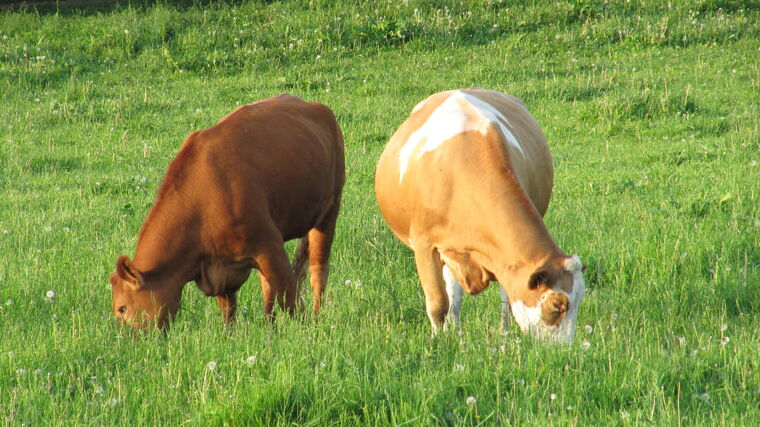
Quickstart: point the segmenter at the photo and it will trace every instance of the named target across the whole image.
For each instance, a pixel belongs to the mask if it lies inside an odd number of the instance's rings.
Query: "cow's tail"
[[[302,310],[304,305],[302,297],[303,283],[305,280],[309,256],[309,240],[307,235],[302,238],[299,243],[295,252],[292,265],[296,281],[297,299],[298,310]]]

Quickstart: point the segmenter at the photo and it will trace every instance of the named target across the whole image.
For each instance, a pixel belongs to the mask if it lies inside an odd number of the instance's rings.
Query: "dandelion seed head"
[[[215,361],[209,361],[206,366],[208,370],[212,370],[213,372],[217,366],[217,362]]]
[[[472,396],[468,396],[466,399],[466,403],[469,405],[474,405],[477,401],[476,397]]]

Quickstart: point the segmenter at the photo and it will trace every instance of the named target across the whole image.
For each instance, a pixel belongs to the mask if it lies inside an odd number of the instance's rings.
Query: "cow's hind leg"
[[[443,264],[436,249],[429,245],[424,244],[415,239],[415,261],[425,296],[426,308],[427,313],[432,326],[433,334],[436,334],[443,325],[449,309],[449,299],[445,289],[442,272]]]
[[[274,302],[277,301],[281,308],[287,311],[292,315],[294,312],[297,294],[296,285],[296,281],[292,267],[285,252],[283,245],[278,242],[271,242],[255,259],[259,269],[264,303],[264,313],[270,320],[274,320],[273,311]]]
[[[337,217],[339,209],[339,203],[336,202],[316,227],[310,230],[307,236],[308,240],[308,246],[310,273],[310,283],[313,295],[313,312],[316,316],[320,310],[322,299],[327,283],[329,272],[329,260],[335,232]]]
[[[442,271],[443,278],[446,284],[446,289],[449,301],[449,313],[444,328],[445,330],[450,325],[455,328],[460,325],[460,316],[461,304],[463,293],[463,289],[451,271],[448,266],[444,265]]]

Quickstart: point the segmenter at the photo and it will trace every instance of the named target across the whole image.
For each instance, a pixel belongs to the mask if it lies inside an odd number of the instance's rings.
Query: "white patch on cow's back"
[[[510,130],[512,126],[508,119],[497,109],[490,104],[474,96],[469,95],[465,95],[468,102],[487,118],[489,123],[497,124],[499,127],[503,135],[511,145],[518,149],[523,156],[525,156],[524,151],[514,135]]]
[[[490,125],[497,125],[507,142],[515,147],[524,155],[522,148],[516,138],[509,129],[511,125],[506,117],[490,104],[476,97],[460,91],[454,91],[435,109],[424,123],[413,133],[409,136],[406,142],[399,152],[399,181],[401,182],[409,164],[410,158],[416,150],[420,154],[435,150],[452,137],[468,131],[474,130],[484,135],[487,133]],[[412,110],[412,114],[422,108],[427,100],[421,102]],[[477,113],[473,118],[473,112]]]
[[[425,99],[417,104],[415,106],[412,110],[410,114],[411,115],[415,113],[421,109],[425,105],[428,100],[429,99]]]

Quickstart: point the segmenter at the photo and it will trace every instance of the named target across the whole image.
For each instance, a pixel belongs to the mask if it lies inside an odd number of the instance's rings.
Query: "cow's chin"
[[[540,307],[527,307],[520,301],[511,304],[512,312],[517,324],[523,332],[533,337],[547,342],[569,344],[573,341],[576,328],[576,320],[577,310],[573,307],[567,312],[561,322],[556,325],[549,325],[542,320]]]

